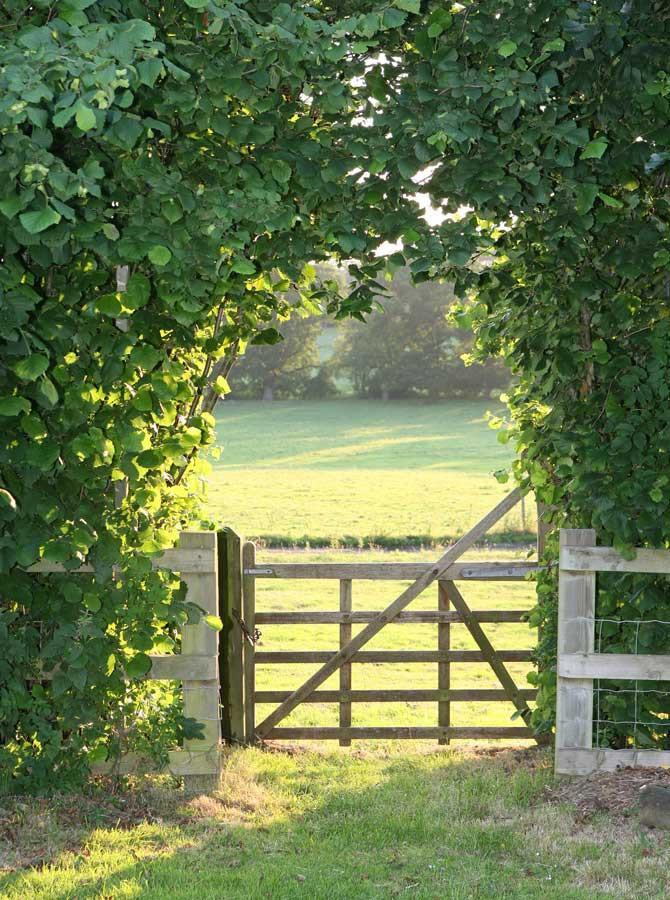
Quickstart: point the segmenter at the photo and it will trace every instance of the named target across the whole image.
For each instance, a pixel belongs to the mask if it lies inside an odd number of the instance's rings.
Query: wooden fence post
[[[438,662],[438,690],[443,691],[450,690],[450,662],[446,660]],[[438,726],[447,728],[451,726],[451,701],[439,699],[438,704]],[[448,622],[440,622],[437,627],[438,633],[438,651],[450,651],[450,626]],[[438,611],[443,612],[448,611],[450,606],[449,596],[447,592],[447,581],[438,581]],[[437,742],[441,745],[450,744],[449,737],[440,737]]]
[[[244,642],[243,664],[244,668],[244,699],[245,721],[245,735],[246,743],[251,744],[255,742],[255,647],[253,641],[255,637],[255,576],[243,575],[242,579],[243,597],[243,617],[248,634]],[[242,556],[243,569],[255,568],[256,556],[256,548],[254,543],[248,542],[243,545]]]
[[[352,612],[352,579],[343,579],[339,581],[340,589],[339,597],[340,601],[340,612]],[[350,692],[352,688],[352,678],[351,663],[345,663],[340,669],[339,687],[341,692]],[[351,718],[352,708],[351,701],[341,701],[339,707],[339,724],[341,728],[351,728]],[[352,632],[352,627],[350,623],[340,623],[340,648],[344,647],[351,640]],[[351,746],[351,738],[340,738],[339,746]]]
[[[562,654],[592,653],[594,649],[594,627],[596,588],[596,572],[582,572],[566,570],[559,566],[559,595],[557,651],[559,663]],[[590,749],[592,745],[593,725],[593,679],[565,679],[558,674],[557,683],[555,766],[557,772],[561,772],[561,750],[569,748]],[[597,543],[594,529],[560,529],[560,548],[575,547],[592,547]]]
[[[220,615],[223,625],[219,653],[221,690],[222,738],[232,743],[245,743],[244,686],[244,637],[242,627],[243,616],[242,603],[242,539],[232,529],[226,528],[217,534],[221,607]]]
[[[218,632],[202,622],[183,626],[182,635],[182,657],[209,657],[214,660],[214,680],[183,680],[184,717],[192,718],[203,725],[203,739],[184,740],[184,750],[193,756],[184,773],[184,788],[189,792],[210,792],[218,786],[220,774],[220,740],[219,688],[216,663],[218,650]],[[208,572],[183,574],[182,579],[187,586],[187,600],[196,604],[208,615],[218,615],[218,590],[216,536],[214,532],[181,533],[179,549],[205,551],[211,560],[211,568]]]
[[[548,507],[543,503],[538,501],[536,506],[537,512],[537,554],[538,562],[541,562],[545,552],[547,537],[551,530],[551,524],[544,521],[543,517]]]

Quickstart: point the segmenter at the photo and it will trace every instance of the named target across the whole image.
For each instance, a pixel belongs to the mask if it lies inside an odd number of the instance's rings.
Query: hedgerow
[[[399,44],[399,28],[410,15],[402,2],[370,17],[365,7],[353,18],[346,9],[257,2],[57,2],[9,0],[0,7],[0,323],[0,569],[2,576],[0,623],[0,762],[6,782],[16,789],[76,779],[132,737],[139,678],[149,669],[148,651],[172,648],[189,609],[177,579],[151,571],[151,557],[173,544],[180,528],[194,519],[200,451],[212,442],[214,404],[227,389],[226,374],[246,344],[278,341],[272,321],[295,305],[339,315],[360,315],[372,305],[376,275],[385,262],[373,253],[385,239],[397,240],[419,206],[391,185],[383,194],[353,170],[369,166],[370,147],[385,144],[384,134],[364,121],[369,92],[365,78],[367,50]],[[343,297],[336,282],[318,282],[311,261],[352,257],[353,290]],[[39,560],[61,563],[67,572],[89,562],[92,575],[37,576],[24,570]],[[165,721],[165,741],[194,723]]]

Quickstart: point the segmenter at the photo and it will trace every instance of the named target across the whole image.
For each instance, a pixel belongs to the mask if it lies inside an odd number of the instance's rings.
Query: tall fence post
[[[187,680],[183,681],[184,713],[185,717],[194,719],[203,725],[203,738],[184,740],[184,750],[192,756],[184,776],[184,787],[189,793],[200,792],[209,792],[218,786],[220,774],[220,738],[219,689],[216,662],[218,650],[218,633],[204,622],[184,625],[182,632],[182,653],[184,657],[209,657],[215,661],[214,670],[215,678],[208,680]],[[218,615],[218,588],[216,536],[213,532],[192,532],[180,534],[180,550],[203,550],[211,560],[209,570],[202,573],[187,573],[181,576],[187,587],[187,600],[204,610],[207,615]]]
[[[449,659],[438,661],[438,691],[450,691],[450,664]],[[450,624],[446,622],[439,622],[437,627],[438,651],[450,651]],[[449,700],[442,699],[438,700],[438,726],[447,728],[451,727],[451,704]],[[438,584],[438,611],[443,612],[449,611],[450,604],[446,581],[440,580]],[[449,737],[440,737],[437,742],[441,745],[450,744]]]
[[[244,683],[244,646],[242,596],[242,539],[229,527],[217,533],[221,606],[220,616],[223,623],[219,653],[221,693],[221,727],[223,739],[232,743],[243,744],[245,740]]]
[[[557,652],[559,662],[562,654],[592,653],[594,649],[594,628],[596,589],[596,572],[581,572],[562,569],[562,562],[559,566],[559,596]],[[555,759],[556,771],[561,772],[560,752],[566,748],[592,749],[593,721],[593,679],[567,679],[557,675],[557,688]],[[596,535],[594,529],[560,529],[560,548],[596,546]]]
[[[246,743],[251,744],[255,742],[255,596],[256,579],[253,575],[243,575],[242,579],[243,593],[243,615],[247,633],[244,643],[243,663],[244,671],[244,699],[245,721],[245,735]],[[256,560],[256,548],[254,543],[248,542],[243,545],[242,558],[243,570],[255,568]]]

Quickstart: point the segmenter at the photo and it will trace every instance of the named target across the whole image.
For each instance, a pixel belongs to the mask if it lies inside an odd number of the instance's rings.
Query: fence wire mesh
[[[613,740],[620,741],[622,728],[629,732],[625,745],[627,749],[670,749],[670,682],[659,682],[652,688],[653,682],[635,680],[623,681],[597,679],[594,683],[594,746],[599,749],[611,749]],[[595,653],[623,652],[635,655],[645,654],[644,648],[658,642],[658,629],[667,629],[667,652],[670,656],[670,621],[658,619],[629,619],[606,617],[599,617],[588,620],[594,624]],[[621,647],[613,639],[621,629]],[[654,631],[653,640],[645,633],[647,629]]]

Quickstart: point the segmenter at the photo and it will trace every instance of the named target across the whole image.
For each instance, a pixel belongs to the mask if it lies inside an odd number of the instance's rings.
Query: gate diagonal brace
[[[421,576],[407,588],[384,610],[335,654],[305,682],[299,687],[256,727],[256,739],[263,740],[279,722],[286,718],[296,707],[308,697],[331,675],[346,663],[386,625],[390,622],[430,585],[440,578],[449,566],[457,560],[499,520],[519,502],[524,493],[521,488],[516,488],[491,510],[469,531],[447,550],[434,566]]]
[[[527,703],[520,693],[512,677],[460,592],[453,582],[444,582],[448,598],[466,626],[498,679],[509,700],[513,703],[526,725],[530,727],[532,712]],[[534,738],[540,743],[541,742],[538,737]]]

